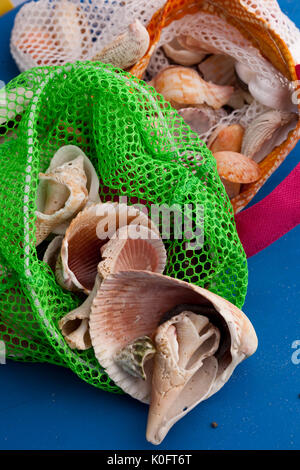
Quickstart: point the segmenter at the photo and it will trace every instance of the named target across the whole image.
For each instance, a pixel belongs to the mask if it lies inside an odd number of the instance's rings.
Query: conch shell
[[[116,273],[104,280],[93,301],[90,320],[90,334],[96,357],[101,365],[105,368],[110,378],[126,392],[137,399],[150,404],[147,437],[155,444],[161,442],[170,427],[197,404],[215,393],[227,382],[237,365],[243,360],[254,353],[257,347],[257,338],[253,327],[248,319],[238,308],[215,294],[194,285],[155,273],[130,271]],[[145,378],[132,374],[132,369],[129,365],[131,355],[127,354],[126,368],[117,359],[135,340],[146,337],[151,338],[157,351],[144,365]],[[174,387],[168,396],[164,381],[169,377]]]
[[[132,206],[127,206],[126,204],[108,203],[103,204],[99,203],[87,207],[76,216],[72,221],[66,232],[62,245],[61,254],[57,261],[56,272],[57,280],[61,286],[69,290],[83,290],[86,294],[90,293],[93,287],[97,273],[98,264],[102,261],[101,249],[112,237],[119,228],[126,225],[145,226],[159,234],[157,229],[144,213]]]
[[[221,86],[210,83],[204,81],[194,69],[180,66],[171,66],[164,69],[156,75],[150,84],[170,102],[175,108],[178,108],[186,106],[207,104],[214,109],[219,109],[227,103],[234,91],[234,88],[229,86]]]
[[[149,46],[150,40],[149,35],[146,29],[137,18],[133,23],[129,25],[125,32],[120,35],[111,43],[106,46],[91,59],[94,61],[100,61],[123,69],[127,69],[137,63],[145,54]]]
[[[234,124],[229,126],[223,125],[219,126],[211,135],[207,145],[212,153],[223,151],[241,152],[242,144],[245,131],[241,125],[237,124]]]
[[[190,66],[198,64],[203,60],[206,55],[206,53],[199,52],[195,51],[191,51],[183,48],[177,38],[175,38],[169,43],[164,45],[163,48],[165,55],[177,64],[184,66]]]
[[[223,109],[215,110],[207,106],[203,105],[196,108],[190,108],[190,107],[179,109],[178,112],[184,120],[191,128],[195,132],[199,135],[205,134],[207,132],[214,126],[218,123],[218,121],[227,116],[227,112]]]
[[[282,111],[297,112],[297,107],[292,102],[292,95],[288,81],[284,82],[278,79],[271,82],[245,65],[239,62],[237,62],[235,67],[238,77],[246,84],[251,95],[260,103],[270,108]]]
[[[268,155],[269,151],[273,150],[275,146],[280,144],[286,138],[289,131],[286,126],[294,120],[296,125],[297,116],[295,114],[272,110],[260,115],[255,119],[252,122],[246,130],[241,150],[243,154],[251,158],[258,163],[266,156]]]
[[[37,196],[36,245],[42,242],[57,226],[73,217],[83,208],[87,201],[88,197],[88,193],[86,187],[87,180],[83,169],[84,161],[81,155],[71,162],[61,165],[54,170],[48,173],[40,173],[40,183],[38,189]]]
[[[90,160],[82,150],[78,147],[74,145],[67,145],[62,147],[56,152],[51,161],[48,169],[46,173],[53,171],[56,168],[62,165],[73,161],[79,156],[83,156],[83,164],[84,170],[87,180],[87,186],[88,196],[87,205],[100,202],[99,191],[99,179],[94,167]],[[70,219],[54,229],[54,233],[62,235],[64,234],[72,219]]]

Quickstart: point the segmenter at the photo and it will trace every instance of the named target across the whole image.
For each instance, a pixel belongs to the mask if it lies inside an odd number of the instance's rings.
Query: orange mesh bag
[[[250,201],[296,145],[300,135],[300,126],[298,113],[299,103],[297,99],[299,88],[295,66],[300,63],[300,33],[296,26],[283,14],[276,0],[197,0],[170,0],[153,17],[147,28],[151,38],[151,45],[147,54],[130,71],[138,77],[143,77],[146,71],[150,80],[158,72],[172,63],[163,53],[161,47],[169,43],[180,35],[190,36],[192,45],[194,39],[205,52],[230,56],[254,74],[256,81],[251,88],[256,91],[254,102],[240,110],[235,110],[207,132],[200,136],[206,143],[217,126],[240,123],[245,127],[249,126],[254,119],[269,110],[273,109],[295,113],[295,119],[282,129],[269,143],[268,152],[259,164],[261,171],[261,176],[258,181],[242,186],[240,194],[231,200],[235,212],[242,210]]]

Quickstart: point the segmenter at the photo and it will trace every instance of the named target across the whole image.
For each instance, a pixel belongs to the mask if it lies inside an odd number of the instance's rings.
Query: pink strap
[[[282,183],[277,186],[275,190],[262,201],[236,215],[236,222],[238,233],[248,258],[254,255],[268,246],[292,229],[300,223],[300,162],[296,167]]]
[[[266,198],[250,208],[236,215],[236,223],[238,232],[245,251],[248,258],[254,255],[268,246],[295,227],[300,223],[300,163],[283,182]],[[296,73],[300,81],[300,64],[296,66]]]

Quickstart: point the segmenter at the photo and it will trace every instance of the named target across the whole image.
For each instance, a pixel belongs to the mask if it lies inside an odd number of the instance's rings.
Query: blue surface
[[[299,268],[300,250],[299,246],[300,226],[263,251],[249,260],[249,288],[244,310],[255,326],[259,340],[259,349],[255,355],[240,365],[231,379],[220,392],[196,408],[173,428],[160,446],[155,447],[147,443],[144,436],[148,407],[126,396],[119,396],[102,392],[83,382],[68,370],[50,365],[11,363],[0,366],[0,449],[157,449],[187,450],[198,449],[300,449],[300,366],[292,363],[292,354],[296,351],[291,347],[294,340],[300,340],[300,320],[299,311],[300,295]],[[15,14],[11,13],[0,19],[1,43],[1,80],[8,81],[18,73],[8,52],[9,34]],[[300,145],[298,145],[255,198],[256,203],[277,186],[299,162]],[[296,23],[300,25],[300,5],[298,1],[279,1],[283,9]],[[218,422],[218,428],[212,429],[209,424],[213,421]]]

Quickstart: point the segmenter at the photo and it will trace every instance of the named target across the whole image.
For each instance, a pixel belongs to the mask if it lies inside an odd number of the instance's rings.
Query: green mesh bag
[[[177,239],[172,235],[165,241],[168,257],[165,274],[205,287],[241,307],[244,301],[247,285],[247,266],[246,257],[236,232],[232,208],[216,170],[216,163],[210,152],[171,106],[152,88],[129,74],[98,63],[79,62],[59,67],[33,69],[22,74],[1,90],[0,127],[1,138],[0,153],[2,175],[0,183],[1,207],[0,248],[0,340],[5,342],[7,357],[20,361],[48,362],[68,367],[89,383],[106,390],[115,392],[119,391],[96,360],[92,349],[82,352],[71,350],[60,333],[57,321],[83,301],[77,296],[64,290],[57,284],[50,268],[41,260],[40,247],[35,248],[35,225],[36,195],[39,172],[46,170],[55,152],[63,145],[74,144],[82,148],[91,160],[100,178],[100,196],[103,202],[127,195],[128,204],[143,203],[151,210],[152,205],[175,205],[192,207],[189,215],[195,227],[198,223],[193,206],[200,205],[203,209],[203,246],[196,249],[187,248],[187,239]]]

